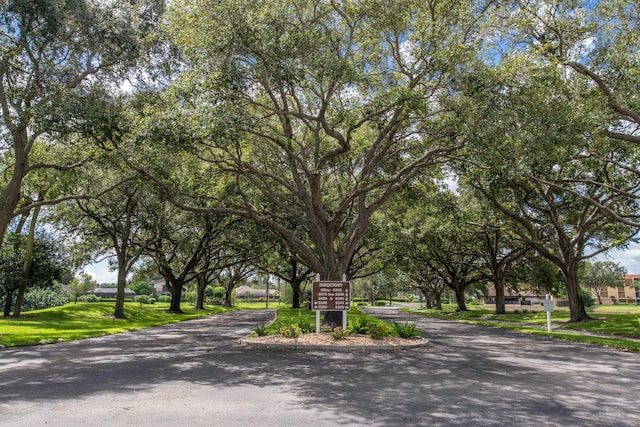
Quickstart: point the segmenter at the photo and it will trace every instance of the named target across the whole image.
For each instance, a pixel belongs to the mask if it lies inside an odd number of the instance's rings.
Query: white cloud
[[[601,256],[596,257],[597,260],[606,260],[615,262],[626,268],[628,274],[640,274],[640,243],[631,243],[627,249],[614,249]]]
[[[92,264],[88,265],[84,268],[84,271],[92,276],[99,284],[106,283],[116,283],[117,279],[117,271],[110,271],[109,266],[108,260],[104,260],[97,263]]]

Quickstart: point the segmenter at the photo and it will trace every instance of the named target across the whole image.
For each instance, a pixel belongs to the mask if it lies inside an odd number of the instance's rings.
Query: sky
[[[116,283],[117,279],[117,271],[109,271],[109,266],[107,260],[100,261],[102,262],[89,265],[84,267],[84,272],[90,274],[99,284],[108,283]]]
[[[597,260],[603,260],[612,261],[618,263],[627,269],[627,274],[640,274],[640,244],[636,243],[631,243],[627,249],[621,250],[612,250],[603,256],[598,257]]]

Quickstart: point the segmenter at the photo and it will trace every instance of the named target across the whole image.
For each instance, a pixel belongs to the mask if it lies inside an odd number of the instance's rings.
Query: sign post
[[[549,333],[553,332],[552,331],[551,326],[551,314],[554,310],[554,303],[549,294],[547,294],[543,303],[543,307],[547,317],[547,328]]]
[[[346,329],[347,319],[347,313],[350,308],[350,282],[346,281],[314,281],[312,287],[312,309],[316,311],[316,332],[320,333],[320,311],[343,311],[342,319],[343,329]]]

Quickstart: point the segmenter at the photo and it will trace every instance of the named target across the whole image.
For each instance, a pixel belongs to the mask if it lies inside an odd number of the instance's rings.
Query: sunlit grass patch
[[[56,307],[24,313],[19,319],[10,318],[0,319],[0,345],[7,346],[19,346],[62,341],[68,341],[118,333],[187,320],[229,310],[228,308],[209,306],[204,310],[197,310],[187,307],[183,307],[184,314],[167,313],[168,304],[158,304],[141,306],[137,303],[126,303],[124,308],[126,319],[113,319],[114,303],[72,303],[61,307]]]

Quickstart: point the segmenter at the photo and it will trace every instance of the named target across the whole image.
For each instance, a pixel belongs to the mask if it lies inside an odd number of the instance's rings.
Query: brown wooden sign
[[[345,311],[350,309],[350,283],[341,281],[321,281],[319,282],[313,282],[312,293],[312,309],[319,311]]]

